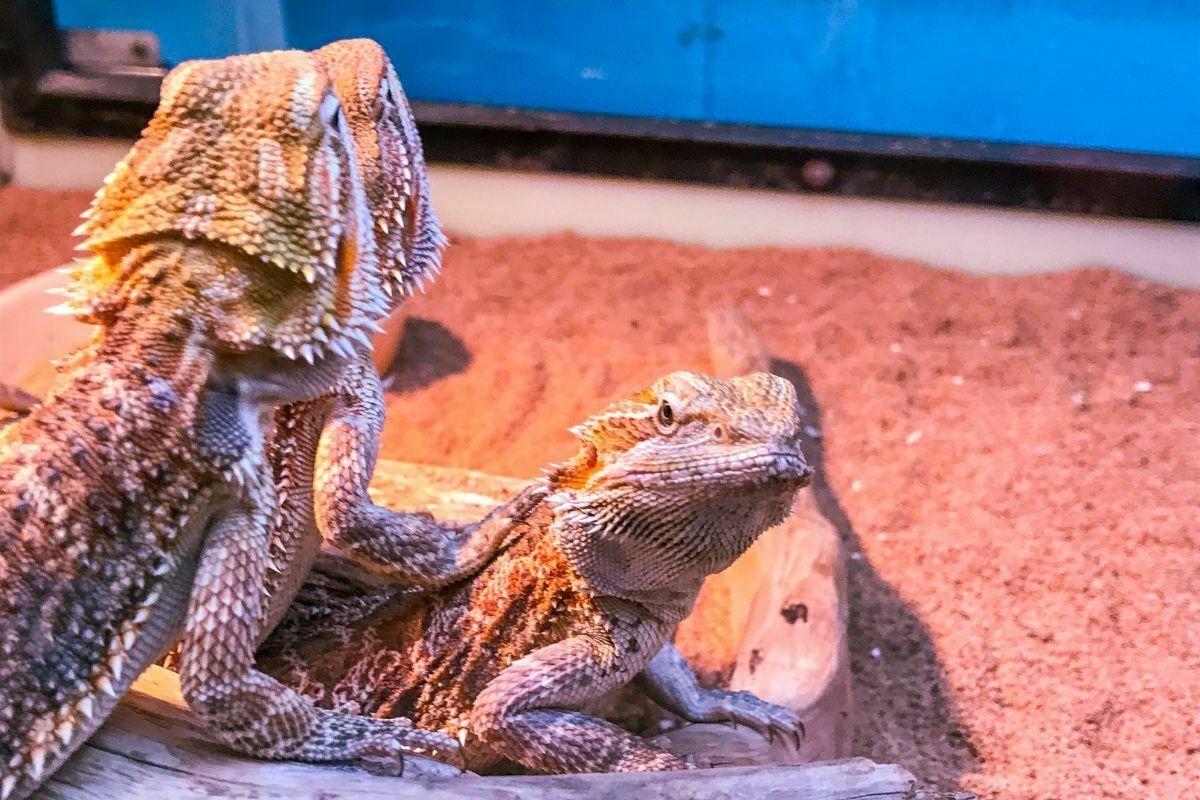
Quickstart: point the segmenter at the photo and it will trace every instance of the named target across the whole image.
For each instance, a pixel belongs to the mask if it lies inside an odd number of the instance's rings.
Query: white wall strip
[[[434,195],[440,218],[448,229],[471,235],[538,234],[566,230],[596,236],[644,236],[722,247],[762,246],[851,246],[984,274],[1024,274],[1087,266],[1112,266],[1143,277],[1184,286],[1200,287],[1200,225],[1017,211],[956,205],[898,202],[559,174],[530,173],[436,165],[431,168]],[[130,145],[125,141],[12,136],[11,157],[14,182],[31,188],[95,188]]]

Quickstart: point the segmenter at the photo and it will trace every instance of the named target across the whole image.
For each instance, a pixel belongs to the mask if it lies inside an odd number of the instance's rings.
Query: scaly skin
[[[687,768],[686,762],[585,711],[588,705],[634,679],[663,706],[691,721],[728,721],[746,724],[769,736],[800,737],[802,728],[796,714],[746,694],[702,690],[670,639],[676,624],[690,611],[704,577],[727,567],[767,528],[781,521],[811,473],[798,448],[799,420],[794,389],[784,380],[763,373],[725,381],[677,372],[631,399],[616,404],[574,429],[581,441],[579,452],[480,523],[507,542],[475,577],[441,590],[415,592],[405,587],[380,595],[343,578],[315,574],[284,623],[259,652],[259,667],[327,707],[381,717],[408,716],[419,726],[460,736],[469,768],[486,769],[503,757],[538,772],[634,771]]]
[[[215,737],[241,752],[264,757],[320,761],[417,752],[454,757],[457,747],[448,737],[407,729],[404,723],[355,717],[322,709],[253,668],[253,648],[262,635],[275,491],[264,454],[275,407],[329,395],[354,359],[341,354],[388,306],[352,139],[323,65],[307,53],[284,52],[182,64],[164,82],[160,106],[136,145],[107,180],[80,226],[89,256],[77,266],[64,310],[100,326],[92,344],[66,362],[46,402],[0,434],[0,799],[25,798],[100,724],[138,674],[181,638],[181,684],[185,699]],[[335,352],[317,358],[320,343]]]
[[[281,616],[305,578],[323,540],[348,554],[365,568],[393,580],[424,587],[444,586],[476,571],[497,546],[492,527],[469,526],[464,529],[438,524],[428,515],[400,513],[374,505],[366,494],[376,461],[385,408],[381,383],[366,346],[354,348],[351,367],[332,392],[314,401],[282,407],[277,415],[269,460],[278,489],[278,510],[271,539],[274,574],[269,582],[268,631]],[[430,202],[427,175],[420,141],[411,112],[388,57],[376,42],[362,39],[336,42],[313,52],[327,70],[352,134],[378,249],[382,287],[392,308],[439,271],[441,251],[445,241]]]

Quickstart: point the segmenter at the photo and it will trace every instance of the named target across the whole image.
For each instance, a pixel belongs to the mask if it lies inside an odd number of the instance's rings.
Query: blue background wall
[[[652,3],[629,0],[538,2],[327,0],[122,0],[57,0],[60,25],[151,30],[158,34],[169,62],[284,46],[311,48],[337,38],[371,35],[387,48],[410,95],[421,100],[509,105],[531,108],[1057,145],[1200,156],[1200,5],[1192,0],[980,0],[968,4],[919,0],[680,0]]]

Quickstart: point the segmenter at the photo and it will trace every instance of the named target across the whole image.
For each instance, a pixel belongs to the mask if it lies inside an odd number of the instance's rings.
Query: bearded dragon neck
[[[629,529],[655,524],[648,519],[639,522],[631,515],[613,514],[608,504],[596,502],[596,498],[584,498],[569,490],[555,493],[545,500],[554,513],[550,531],[560,551],[581,579],[580,590],[595,598],[607,597],[638,604],[665,627],[676,624],[690,613],[705,575],[692,570],[676,570],[662,563],[667,554],[660,552],[655,563],[639,562],[630,549],[632,542],[627,533]],[[686,531],[672,530],[672,536],[686,537]]]

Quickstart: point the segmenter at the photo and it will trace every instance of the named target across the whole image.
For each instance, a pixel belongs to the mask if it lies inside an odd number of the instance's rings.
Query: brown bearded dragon
[[[417,752],[453,758],[457,744],[443,735],[411,730],[402,723],[358,717],[322,709],[253,668],[253,652],[266,620],[264,602],[276,501],[264,450],[277,406],[327,395],[343,382],[359,336],[389,308],[352,136],[322,63],[307,53],[272,53],[182,64],[164,80],[160,105],[137,144],[98,193],[82,227],[89,256],[75,271],[66,310],[100,327],[92,344],[68,361],[46,401],[0,434],[0,799],[27,797],[102,722],[137,675],[181,639],[181,688],[192,709],[218,739],[242,752],[263,757],[322,761]]]
[[[336,315],[329,315],[307,341],[282,343],[281,353],[310,362],[331,353],[351,361],[335,387],[317,399],[284,406],[277,411],[267,461],[276,483],[276,510],[272,526],[267,621],[261,633],[268,634],[303,581],[323,541],[342,550],[364,567],[382,576],[423,587],[443,586],[475,571],[496,546],[499,527],[489,524],[460,527],[440,524],[427,515],[395,512],[374,505],[366,494],[376,460],[385,411],[381,381],[370,357],[370,342],[361,326],[342,331]],[[380,283],[388,312],[440,271],[441,250],[446,243],[430,201],[427,169],[414,119],[394,69],[382,48],[370,39],[336,41],[312,53],[326,70],[354,145],[356,160],[375,237]],[[32,398],[0,384],[0,407],[25,412]],[[178,666],[178,654],[173,652],[167,663]]]
[[[690,373],[674,373],[629,400],[616,403],[573,430],[581,440],[578,453],[493,514],[507,530],[507,544],[474,577],[435,592],[399,590],[378,600],[366,585],[315,574],[282,624],[259,652],[259,667],[327,707],[381,717],[410,716],[418,726],[459,736],[469,768],[485,769],[505,758],[537,772],[633,771],[687,768],[686,762],[585,710],[612,689],[635,681],[657,702],[687,720],[743,723],[769,736],[801,737],[802,727],[796,714],[743,692],[704,691],[670,639],[676,624],[689,612],[705,577],[727,567],[767,528],[781,521],[811,474],[798,447],[800,424],[795,391],[787,381],[761,373],[725,381]]]

